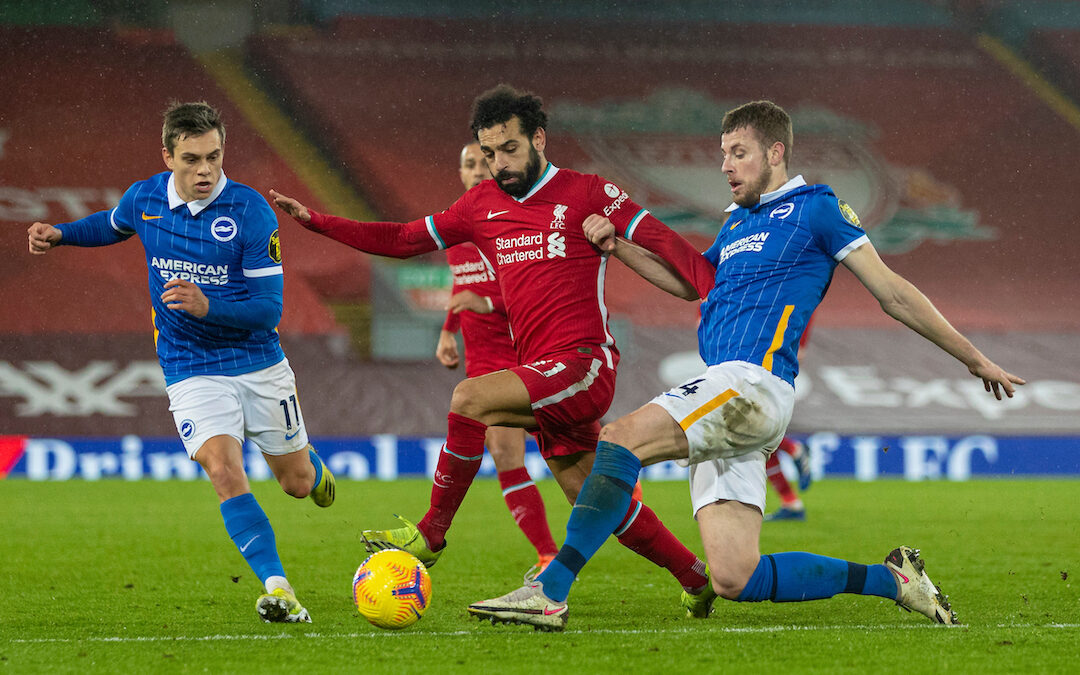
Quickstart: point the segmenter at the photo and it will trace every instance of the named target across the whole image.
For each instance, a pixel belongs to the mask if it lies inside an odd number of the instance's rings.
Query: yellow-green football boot
[[[713,587],[708,566],[706,564],[705,574],[707,582],[703,589],[697,594],[692,594],[683,589],[681,600],[681,604],[686,610],[686,614],[687,618],[707,618],[712,611],[714,602],[718,596]]]
[[[283,623],[311,623],[311,619],[307,610],[301,606],[294,594],[282,588],[277,588],[273,592],[263,594],[258,598],[256,606],[257,612],[264,622]]]
[[[432,568],[446,547],[445,542],[443,547],[437,551],[432,551],[417,526],[400,515],[394,515],[403,522],[403,527],[385,530],[364,530],[361,535],[368,553],[389,549],[398,549],[408,552],[417,558],[428,568]]]

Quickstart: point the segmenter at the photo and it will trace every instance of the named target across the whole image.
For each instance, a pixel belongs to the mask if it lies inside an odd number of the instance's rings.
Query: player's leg
[[[631,498],[642,463],[634,455],[610,442],[600,441],[596,453],[584,452],[571,455],[547,454],[548,464],[567,497],[574,505],[567,529],[567,538],[556,557],[534,581],[506,595],[471,604],[467,610],[476,617],[497,622],[522,623],[546,630],[563,630],[567,615],[566,597],[577,574],[610,535],[619,531],[622,543],[671,571],[695,576],[690,583],[701,588],[707,588],[708,578],[704,564],[668,531],[648,508]],[[629,417],[638,416],[627,426],[627,430],[634,429],[641,439],[649,433],[653,410],[638,410]]]
[[[805,491],[810,487],[813,481],[811,455],[809,448],[806,444],[785,435],[778,448],[789,454],[795,463],[797,469],[799,489]]]
[[[504,370],[460,382],[455,388],[448,417],[447,441],[440,453],[433,482],[429,509],[421,521],[414,525],[404,519],[404,527],[386,530],[367,530],[362,533],[370,549],[387,548],[400,548],[413,554],[430,567],[436,562],[446,544],[445,535],[480,466],[488,425],[528,427],[535,425],[528,392],[522,382],[512,371]]]
[[[525,430],[505,427],[489,427],[486,436],[486,446],[493,459],[505,502],[516,523],[537,551],[538,562],[531,574],[539,573],[551,561],[558,549],[550,532],[543,500],[524,463],[526,436]]]
[[[602,431],[593,470],[574,507],[567,529],[567,538],[559,554],[539,580],[554,593],[551,598],[557,600],[567,591],[580,569],[618,525],[642,466],[673,459],[700,461],[711,453],[739,453],[778,440],[789,419],[793,392],[789,386],[763,371],[737,367],[711,368],[704,376],[690,380],[655,398],[649,404],[605,427]],[[714,596],[707,587],[707,575],[700,585],[685,584],[684,604],[692,616],[708,616]],[[778,393],[763,385],[763,373],[776,382],[773,386],[787,387]],[[787,405],[785,409],[771,399],[777,396]]]
[[[265,588],[266,594],[260,597],[256,607],[260,617],[267,621],[310,622],[308,614],[298,603],[288,582],[277,550],[274,532],[268,519],[251,492],[243,466],[242,446],[237,438],[225,435],[217,435],[208,439],[195,451],[193,459],[199,462],[207,474],[219,498],[222,517],[228,535]]]
[[[239,404],[242,433],[258,447],[284,490],[295,497],[304,497],[311,493],[318,473],[313,463],[319,459],[311,452],[296,391],[294,375],[286,359],[274,365],[255,372],[219,379],[228,387]],[[222,504],[222,510],[230,536],[263,582],[266,592],[258,598],[256,607],[261,619],[272,622],[310,622],[308,612],[302,607],[286,577],[278,555],[273,531],[265,515],[249,494]],[[237,459],[242,460],[242,447],[236,447]]]
[[[797,601],[826,598],[844,592],[899,599],[899,578],[885,565],[863,565],[807,553],[783,553],[761,557],[758,547],[766,487],[765,462],[770,450],[780,444],[792,411],[794,393],[790,386],[760,368],[749,364],[729,363],[711,367],[704,379],[682,385],[683,395],[653,400],[666,408],[685,430],[689,445],[691,497],[705,547],[715,591],[725,598],[741,601]]]
[[[764,501],[764,452],[759,451],[731,458],[723,458],[699,463],[691,466],[691,490],[714,589],[719,596],[741,602],[790,602],[829,598],[840,593],[871,595],[893,599],[906,608],[918,611],[941,623],[953,623],[954,619],[947,602],[925,575],[917,553],[903,547],[892,552],[884,565],[865,565],[805,552],[788,552],[760,556],[759,539]]]
[[[280,455],[264,453],[264,457],[273,474],[285,493],[296,498],[301,499],[312,495],[314,488],[321,483],[326,483],[324,477],[329,471],[315,452],[312,444],[307,444],[303,449]],[[333,499],[331,490],[331,504]]]
[[[800,498],[784,474],[779,459],[779,452],[774,452],[769,457],[766,463],[766,475],[769,483],[781,499],[781,505],[778,510],[765,516],[764,521],[785,520],[805,520],[805,508]]]
[[[619,442],[640,446],[646,462],[651,463],[678,454],[682,433],[663,409],[651,404],[647,405],[602,429],[591,469],[584,472],[587,477],[575,499],[567,529],[567,537],[556,558],[536,580],[543,582],[545,593],[554,601],[564,601],[577,574],[611,534],[616,534],[625,545],[672,571],[683,586],[698,589],[708,582],[703,569],[697,569],[697,557],[682,545],[647,507],[633,500],[632,493],[643,463],[636,450],[632,452]],[[552,466],[554,472],[570,498],[573,486],[568,479],[581,473],[559,472]],[[685,448],[685,437],[680,444]]]
[[[209,478],[219,500],[226,531],[261,582],[284,580],[284,571],[277,553],[273,532],[265,514],[252,495],[243,464],[242,445],[244,426],[241,398],[236,377],[198,376],[167,386],[171,411],[182,441],[190,457],[201,465]]]
[[[285,493],[297,498],[310,497],[320,508],[329,506],[334,502],[336,486],[332,472],[328,469],[309,442],[306,425],[296,389],[295,376],[286,359],[273,366],[235,378],[241,402],[245,435],[260,448],[273,474]]]

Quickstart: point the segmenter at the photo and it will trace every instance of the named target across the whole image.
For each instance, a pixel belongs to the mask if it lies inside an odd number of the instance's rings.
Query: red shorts
[[[569,353],[509,369],[523,381],[529,394],[533,412],[537,420],[539,430],[536,435],[542,456],[547,457],[569,455],[585,451],[595,451],[600,429],[599,419],[606,413],[613,399],[616,375],[615,371],[607,367],[600,358],[576,353]]]

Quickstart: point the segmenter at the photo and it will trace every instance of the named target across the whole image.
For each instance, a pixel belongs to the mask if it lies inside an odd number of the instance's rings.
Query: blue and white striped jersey
[[[758,364],[793,385],[798,370],[797,353],[802,332],[830,284],[835,267],[851,252],[868,241],[853,210],[825,185],[807,185],[799,175],[774,192],[763,195],[759,203],[749,208],[729,207],[731,213],[705,257],[716,266],[715,284],[701,307],[702,317],[698,332],[700,355],[708,366],[735,360]]]
[[[168,385],[196,375],[237,375],[270,367],[284,358],[275,328],[281,317],[283,278],[276,216],[265,199],[255,189],[227,179],[223,173],[209,198],[185,203],[174,188],[172,172],[164,172],[130,186],[114,209],[56,226],[64,232],[61,244],[96,246],[120,242],[136,233],[145,249],[157,353]],[[175,277],[196,283],[210,301],[210,311],[203,319],[166,306],[160,299],[166,282]]]

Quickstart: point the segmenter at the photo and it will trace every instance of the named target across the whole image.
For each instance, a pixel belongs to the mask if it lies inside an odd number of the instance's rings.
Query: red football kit
[[[607,215],[620,235],[661,256],[704,297],[713,286],[714,267],[687,242],[635,204],[622,189],[600,177],[558,168],[549,163],[540,179],[525,196],[516,199],[502,191],[493,180],[487,180],[467,192],[445,212],[407,223],[363,223],[312,212],[307,228],[369,253],[402,258],[471,241],[496,273],[520,365],[510,369],[525,383],[539,430],[540,449],[545,458],[595,451],[600,420],[613,397],[618,352],[607,326],[607,310],[604,300],[604,275],[608,257],[589,244],[581,225],[590,214]],[[448,435],[433,484],[431,508],[416,526],[434,551],[446,543],[444,535],[478,469],[484,449],[486,425],[451,411],[448,415]],[[678,540],[646,505],[634,499],[615,533],[621,543],[671,572],[685,590],[695,591],[708,583],[704,563]],[[453,481],[440,488],[441,479]]]
[[[549,165],[528,194],[515,199],[488,179],[465,193],[447,211],[406,223],[363,223],[313,212],[305,227],[368,253],[405,258],[471,240],[496,272],[520,365],[513,369],[527,387],[541,432],[544,456],[571,454],[594,449],[601,416],[607,411],[613,396],[618,353],[607,325],[608,313],[603,296],[607,259],[587,240],[581,225],[590,214],[604,215],[614,224],[617,234],[661,256],[705,297],[714,283],[714,269],[692,246],[631,200],[621,188],[603,178]]]
[[[496,279],[494,270],[473,244],[467,243],[447,248],[447,261],[451,270],[453,281],[452,296],[467,289],[491,301],[492,312],[486,314],[469,311],[455,313],[448,311],[443,329],[454,334],[461,330],[465,351],[465,372],[467,377],[473,377],[517,366],[517,356],[513,343],[500,287]]]

